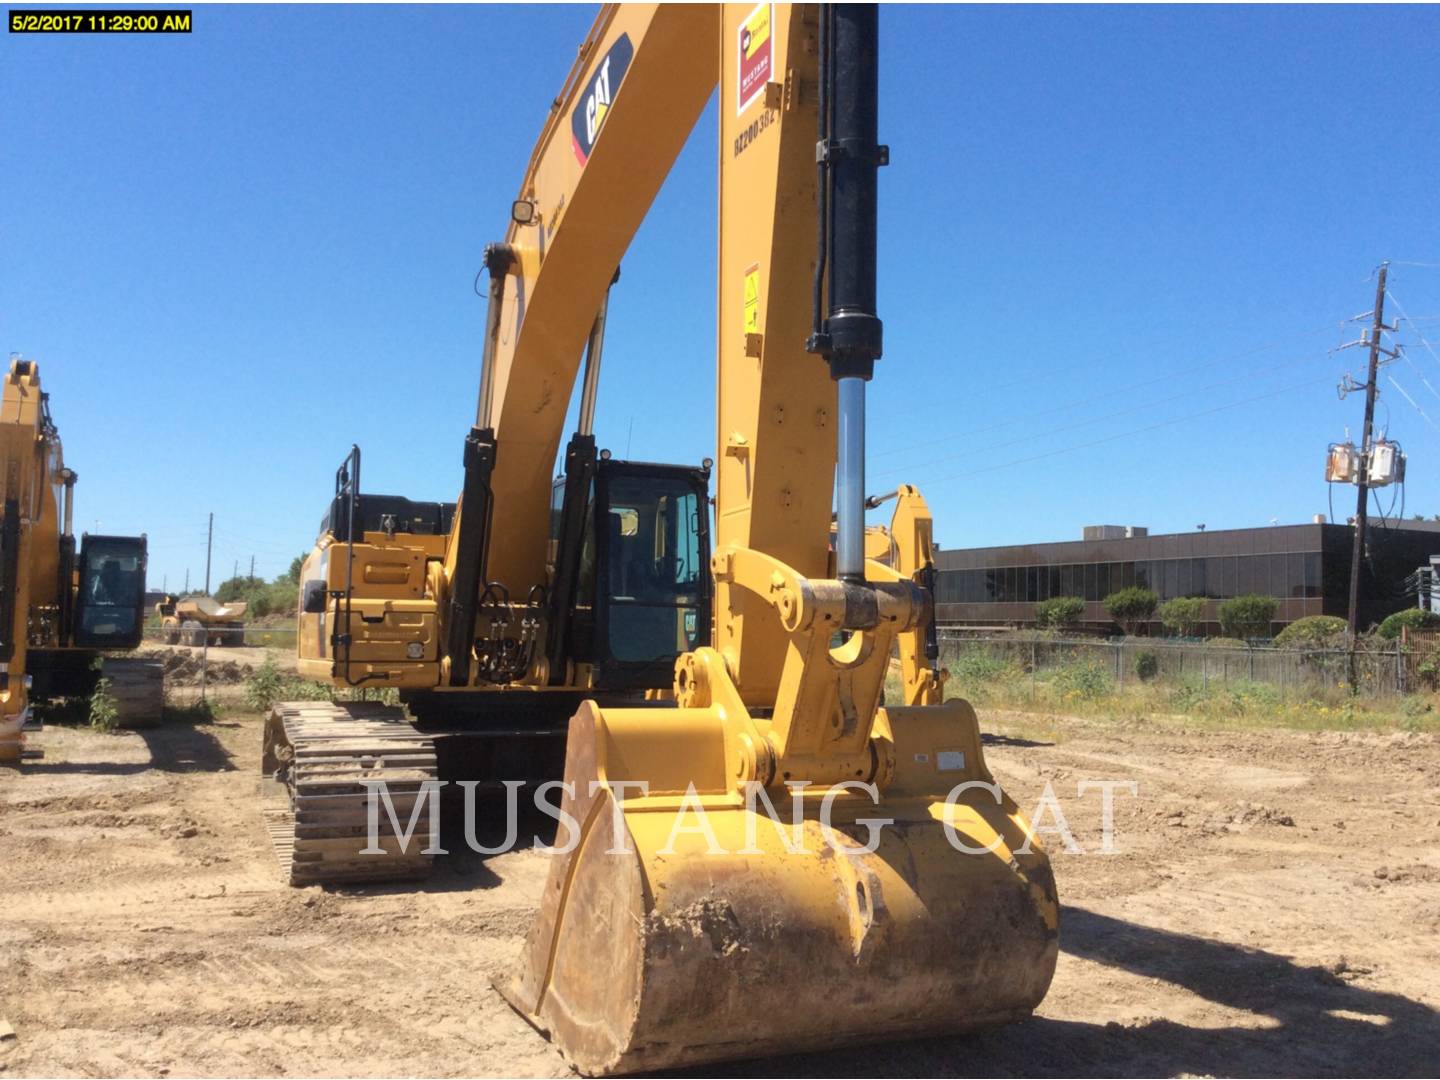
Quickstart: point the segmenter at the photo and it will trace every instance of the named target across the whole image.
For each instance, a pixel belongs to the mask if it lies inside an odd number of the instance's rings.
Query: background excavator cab
[[[133,648],[139,644],[143,629],[145,578],[147,551],[146,538],[84,535],[81,546],[79,591],[76,599],[75,642],[78,646],[98,648]]]

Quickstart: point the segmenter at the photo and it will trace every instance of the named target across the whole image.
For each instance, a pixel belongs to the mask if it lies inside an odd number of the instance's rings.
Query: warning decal
[[[743,311],[744,319],[744,330],[746,334],[759,333],[759,285],[760,269],[758,264],[754,264],[745,270]]]
[[[738,73],[737,85],[738,91],[737,115],[742,114],[751,103],[762,94],[773,70],[773,37],[772,33],[773,5],[768,3],[757,4],[739,26]]]

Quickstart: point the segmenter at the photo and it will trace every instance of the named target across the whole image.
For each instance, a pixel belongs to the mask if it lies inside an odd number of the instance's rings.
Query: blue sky
[[[1392,258],[1391,293],[1415,321],[1401,329],[1410,356],[1387,369],[1378,417],[1410,452],[1407,512],[1440,513],[1440,9],[1429,7],[1102,8],[894,7],[883,11],[881,133],[893,155],[881,178],[881,298],[887,348],[870,395],[871,490],[919,483],[946,547],[1076,538],[1083,523],[1133,523],[1164,531],[1301,521],[1328,508],[1321,464],[1326,443],[1359,426],[1360,398],[1338,401],[1334,383],[1364,357],[1327,351],[1359,334],[1340,320],[1370,309],[1375,264]],[[0,347],[38,360],[79,486],[76,519],[83,529],[150,534],[153,584],[203,578],[206,513],[216,513],[215,583],[255,555],[257,572],[272,577],[312,542],[339,461],[353,440],[364,448],[366,490],[450,500],[459,488],[461,440],[473,416],[484,306],[471,290],[484,244],[500,237],[533,140],[595,11],[588,7],[251,7],[199,7],[189,37],[5,36],[0,57]],[[611,306],[597,436],[619,456],[691,462],[713,453],[713,244],[715,181],[713,102],[633,244]],[[1353,493],[1335,492],[1337,513],[1353,511]]]

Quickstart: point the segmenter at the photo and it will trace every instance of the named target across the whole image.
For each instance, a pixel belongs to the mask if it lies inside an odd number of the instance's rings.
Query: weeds
[[[1134,659],[1135,678],[1117,679],[1106,662],[1078,657],[1072,650],[1042,650],[1033,668],[1007,661],[995,650],[973,645],[946,657],[951,673],[950,694],[978,704],[1028,714],[1069,714],[1133,722],[1224,728],[1276,727],[1310,731],[1384,729],[1440,733],[1440,713],[1431,694],[1356,696],[1341,679],[1319,677],[1303,686],[1281,686],[1263,681],[1158,671],[1149,678],[1142,669],[1143,652]]]
[[[118,702],[110,692],[111,681],[102,676],[97,682],[89,704],[89,723],[92,728],[104,732],[113,732],[119,725],[119,709]]]
[[[244,693],[247,704],[258,711],[267,711],[281,700],[332,700],[331,688],[325,684],[288,675],[280,669],[274,653],[267,652],[265,660],[245,682]]]
[[[1050,681],[1050,687],[1066,701],[1094,701],[1111,693],[1113,683],[1109,671],[1102,664],[1092,661],[1069,661],[1057,669]]]

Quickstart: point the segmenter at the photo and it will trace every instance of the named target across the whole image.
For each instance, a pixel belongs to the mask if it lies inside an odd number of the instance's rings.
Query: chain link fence
[[[144,629],[143,639],[145,643],[217,648],[240,646],[287,649],[295,649],[297,627],[293,625],[249,625],[241,627],[211,626],[182,626],[177,629],[168,629],[155,622],[149,622]]]
[[[1024,676],[1036,684],[1082,669],[1103,672],[1118,689],[1131,682],[1194,683],[1202,688],[1230,683],[1269,684],[1284,693],[1304,694],[1351,687],[1351,653],[1345,648],[1294,648],[1215,646],[1204,642],[1141,638],[1068,638],[1031,634],[977,636],[941,630],[941,663],[962,678],[983,678],[988,671]],[[1354,690],[1373,696],[1405,694],[1433,684],[1435,649],[1397,642],[1365,643],[1355,654]]]

